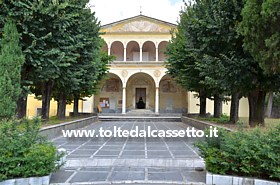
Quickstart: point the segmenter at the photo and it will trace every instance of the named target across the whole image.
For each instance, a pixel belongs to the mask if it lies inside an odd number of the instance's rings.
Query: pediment
[[[171,29],[176,27],[176,25],[162,21],[148,17],[144,16],[138,16],[136,17],[120,21],[110,24],[106,25],[102,27],[102,31],[109,33],[124,33],[126,32],[131,33],[135,32],[136,33],[146,32],[146,33],[150,32],[157,33],[170,33]]]

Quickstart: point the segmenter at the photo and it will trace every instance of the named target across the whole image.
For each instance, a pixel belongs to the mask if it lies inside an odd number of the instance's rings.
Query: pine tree
[[[0,119],[6,118],[10,118],[15,115],[16,111],[16,103],[21,90],[20,85],[20,79],[21,67],[24,62],[24,57],[22,53],[21,47],[19,45],[19,40],[20,36],[18,32],[15,24],[9,19],[5,24],[3,33],[3,38],[1,41],[0,64]]]

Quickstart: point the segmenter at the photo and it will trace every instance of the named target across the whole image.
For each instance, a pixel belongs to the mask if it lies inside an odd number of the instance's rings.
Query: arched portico
[[[141,59],[141,49],[139,43],[135,41],[131,41],[127,43],[126,50],[126,60],[129,61],[140,61]]]
[[[110,54],[108,51],[109,48],[106,42],[104,42],[102,49],[103,52]]]
[[[116,57],[116,61],[124,61],[124,46],[122,42],[118,41],[114,41],[111,45],[110,52],[110,54],[115,56]]]
[[[142,60],[145,61],[156,61],[156,48],[155,44],[151,41],[147,41],[143,44],[142,49],[142,53],[143,57]]]
[[[167,46],[168,42],[167,41],[163,41],[159,43],[158,47],[159,55],[158,53],[159,61],[165,61],[166,60],[166,56],[165,56],[164,52]]]
[[[139,102],[140,97],[142,98],[145,104],[145,109],[155,110],[155,89],[156,87],[154,79],[149,74],[140,72],[134,74],[130,76],[126,84],[126,108],[129,110],[134,109],[138,109],[137,103]]]
[[[159,85],[159,98],[161,101],[159,102],[160,112],[165,113],[180,113],[187,112],[188,105],[187,92],[187,91],[182,88],[168,75],[164,75],[161,79]]]
[[[101,106],[102,110],[102,112],[107,113],[116,113],[121,112],[122,106],[122,87],[123,87],[121,78],[116,74],[112,73],[108,73],[107,78],[106,78],[101,82],[101,86],[100,92],[99,94],[95,96],[95,100],[96,104],[95,106],[96,108],[98,103]]]

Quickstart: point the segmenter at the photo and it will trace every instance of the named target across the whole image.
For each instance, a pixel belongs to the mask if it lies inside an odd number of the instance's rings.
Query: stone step
[[[182,159],[129,159],[113,159],[100,158],[96,159],[67,159],[67,161],[65,165],[66,168],[89,167],[98,167],[115,166],[119,166],[140,167],[165,167],[172,168],[170,167],[189,168],[200,168],[204,169],[205,168],[205,164],[203,160],[203,159],[186,158]]]
[[[101,121],[134,121],[155,122],[181,122],[181,117],[150,117],[132,116],[100,116],[97,118]]]
[[[115,185],[113,184],[118,185],[178,185],[206,185],[205,183],[201,182],[190,182],[172,181],[169,182],[165,181],[158,181],[160,180],[155,181],[151,181],[135,180],[126,180],[122,181],[96,181],[88,182],[64,183],[52,183],[49,185]]]

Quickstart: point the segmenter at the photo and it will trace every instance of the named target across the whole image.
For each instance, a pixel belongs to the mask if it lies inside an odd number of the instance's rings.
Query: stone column
[[[140,61],[142,61],[142,53],[143,55],[142,50],[142,46],[140,49]]]
[[[155,101],[155,113],[158,114],[159,112],[159,87],[156,87]]]
[[[123,87],[122,101],[122,114],[126,114],[126,89],[127,88]]]
[[[158,48],[157,46],[156,51],[156,60],[157,62],[159,58],[158,54],[159,56]]]
[[[108,47],[108,55],[110,55],[110,47]]]
[[[126,62],[126,57],[127,59],[126,54],[126,48],[124,48],[124,62]]]

